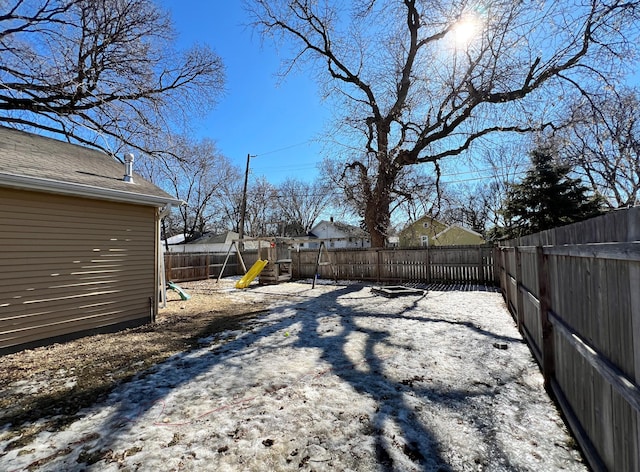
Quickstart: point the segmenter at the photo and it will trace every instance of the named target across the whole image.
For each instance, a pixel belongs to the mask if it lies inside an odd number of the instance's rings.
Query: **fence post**
[[[635,375],[636,381],[640,381],[640,295],[638,288],[640,285],[640,264],[636,263],[631,263],[629,267],[629,287],[632,325],[632,345],[639,348],[634,350],[635,363]],[[640,443],[640,414],[638,414],[638,420],[636,426],[636,454],[640,459],[640,446],[637,445]]]
[[[164,256],[165,260],[165,279],[167,282],[172,280],[172,256],[171,252],[165,252]]]
[[[518,330],[522,333],[522,329],[524,321],[524,303],[523,294],[521,289],[522,279],[522,270],[521,253],[520,246],[515,246],[516,272],[516,307],[515,305],[516,313],[516,318]]]
[[[205,257],[206,275],[206,279],[209,279],[211,274],[210,273],[210,256],[208,252]]]
[[[496,247],[492,248],[491,255],[492,261],[491,265],[492,277],[493,282],[501,288],[500,270],[499,272],[500,254],[499,246],[494,246]]]
[[[484,248],[479,246],[477,249],[478,253],[478,277],[477,282],[482,285],[486,284],[484,268]]]
[[[539,245],[536,248],[539,290],[540,313],[542,333],[542,344],[541,348],[542,354],[542,365],[545,387],[550,395],[553,397],[553,390],[551,385],[551,381],[555,374],[553,327],[549,318],[551,291],[549,276],[548,255],[544,253],[544,247]]]
[[[508,301],[508,291],[507,260],[507,247],[501,247],[500,254],[500,261],[502,284],[502,288],[505,299]]]
[[[429,284],[431,283],[431,265],[430,250],[428,246],[426,248],[426,256],[425,254],[426,262],[426,273],[427,271],[426,278],[426,283]]]

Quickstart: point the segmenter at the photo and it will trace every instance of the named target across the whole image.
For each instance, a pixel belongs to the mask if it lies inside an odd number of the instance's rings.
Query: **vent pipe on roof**
[[[125,173],[123,179],[123,181],[133,183],[133,169],[134,155],[131,153],[125,155],[124,159],[125,163]]]

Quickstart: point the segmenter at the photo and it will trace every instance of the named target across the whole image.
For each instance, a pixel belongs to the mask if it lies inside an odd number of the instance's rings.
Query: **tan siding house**
[[[0,308],[0,354],[99,332],[109,332],[153,321],[157,312],[160,286],[159,257],[159,220],[170,206],[182,203],[134,173],[131,182],[124,182],[125,165],[114,158],[97,151],[20,131],[0,127]]]
[[[464,245],[480,245],[487,243],[478,232],[456,225],[447,225],[430,216],[425,216],[404,228],[399,235],[399,247],[418,247]]]
[[[479,233],[464,227],[456,225],[452,225],[436,235],[434,239],[434,244],[439,246],[479,245],[486,244],[486,242]]]
[[[426,247],[435,245],[435,238],[437,234],[445,230],[447,226],[436,219],[431,217],[425,216],[404,228],[399,234],[399,247]]]

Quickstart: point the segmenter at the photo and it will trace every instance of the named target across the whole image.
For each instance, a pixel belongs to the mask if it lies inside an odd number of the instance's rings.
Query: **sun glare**
[[[474,40],[480,36],[482,29],[482,21],[476,16],[468,15],[459,20],[454,24],[451,32],[454,45],[457,49],[467,48]]]

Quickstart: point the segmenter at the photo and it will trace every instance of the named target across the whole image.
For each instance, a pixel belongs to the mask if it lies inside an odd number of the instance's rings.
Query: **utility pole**
[[[241,241],[244,237],[245,216],[246,210],[247,188],[249,171],[250,159],[252,157],[256,157],[247,154],[246,168],[244,181],[243,194],[241,209],[239,231],[238,230],[240,240],[238,247],[240,252],[244,252],[244,243]]]

